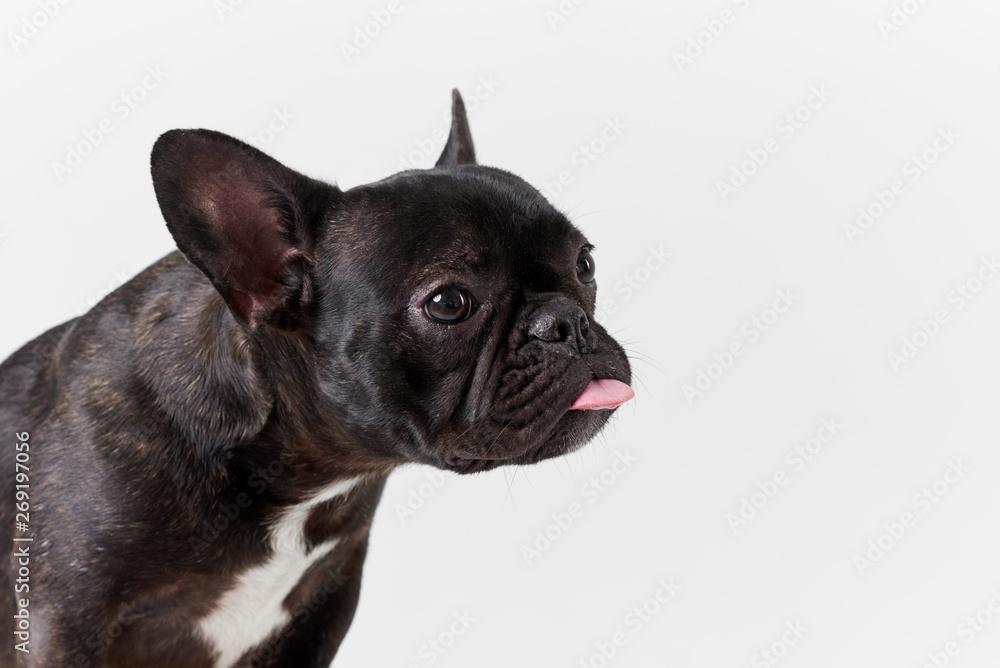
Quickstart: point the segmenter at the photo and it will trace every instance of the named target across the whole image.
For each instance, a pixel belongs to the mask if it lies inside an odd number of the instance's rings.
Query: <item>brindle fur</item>
[[[172,131],[154,148],[153,177],[161,207],[180,248],[135,277],[82,316],[53,328],[16,352],[0,366],[0,542],[4,558],[0,666],[211,667],[210,648],[195,634],[195,626],[244,571],[269,559],[268,526],[285,508],[302,502],[333,481],[364,476],[348,495],[313,508],[306,524],[306,543],[315,546],[336,535],[337,547],[306,574],[283,603],[293,622],[241,658],[240,666],[328,666],[353,619],[372,518],[388,474],[401,463],[418,462],[467,473],[510,463],[528,464],[578,447],[603,427],[609,411],[566,411],[592,377],[630,379],[629,365],[619,345],[593,320],[594,288],[575,280],[574,263],[584,237],[535,190],[507,172],[476,165],[463,107],[456,91],[452,133],[438,166],[344,192],[289,170],[243,143],[209,131]],[[13,651],[14,434],[29,431],[31,512],[30,655]],[[446,327],[427,321],[413,302],[441,277],[465,281],[487,297],[469,323]],[[527,334],[531,321],[545,310],[568,315],[566,340],[540,341]]]

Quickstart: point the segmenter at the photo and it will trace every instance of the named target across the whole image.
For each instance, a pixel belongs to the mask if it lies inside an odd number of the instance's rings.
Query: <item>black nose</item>
[[[590,329],[589,321],[583,309],[579,306],[564,300],[555,300],[540,306],[532,315],[528,327],[529,336],[548,343],[565,342],[575,346],[579,352],[584,353],[588,352],[589,345],[588,341]]]

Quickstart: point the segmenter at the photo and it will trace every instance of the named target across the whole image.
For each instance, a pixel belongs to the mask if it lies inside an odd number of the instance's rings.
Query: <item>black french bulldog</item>
[[[0,607],[6,631],[0,665],[42,667],[135,667],[328,666],[353,619],[372,516],[389,472],[410,461],[465,473],[544,460],[578,448],[600,431],[615,407],[631,398],[629,363],[622,349],[594,319],[595,286],[592,249],[582,234],[529,184],[505,171],[476,164],[462,99],[455,90],[451,134],[434,169],[402,173],[346,192],[288,169],[253,147],[213,130],[173,130],[159,137],[150,162],[156,198],[178,247],[80,317],[49,330],[0,365],[0,544],[7,550]]]

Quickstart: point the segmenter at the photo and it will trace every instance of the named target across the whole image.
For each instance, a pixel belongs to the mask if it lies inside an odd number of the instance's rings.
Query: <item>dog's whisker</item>
[[[514,500],[512,492],[513,483],[516,478],[517,474],[520,469],[520,465],[514,465],[510,479],[507,478],[505,469],[505,479],[507,482],[507,493],[504,500],[504,506],[509,499],[512,505],[516,510],[516,503]]]
[[[497,442],[502,435],[510,425],[513,421],[508,421],[500,431],[494,438],[492,442],[488,445],[485,451],[485,454],[489,454],[491,449]]]

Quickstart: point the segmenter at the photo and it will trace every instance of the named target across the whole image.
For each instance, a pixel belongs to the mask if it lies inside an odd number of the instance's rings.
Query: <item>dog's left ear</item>
[[[209,278],[238,320],[254,329],[263,323],[291,331],[299,327],[312,296],[311,267],[320,216],[341,191],[335,187],[309,178],[290,169],[255,148],[222,133],[206,130],[172,130],[159,137],[152,151],[151,166],[154,189],[167,226],[182,253]]]
[[[474,147],[469,127],[463,100],[458,90],[453,88],[452,123],[450,132],[447,142],[441,155],[436,163],[435,167],[460,165],[476,163]]]

